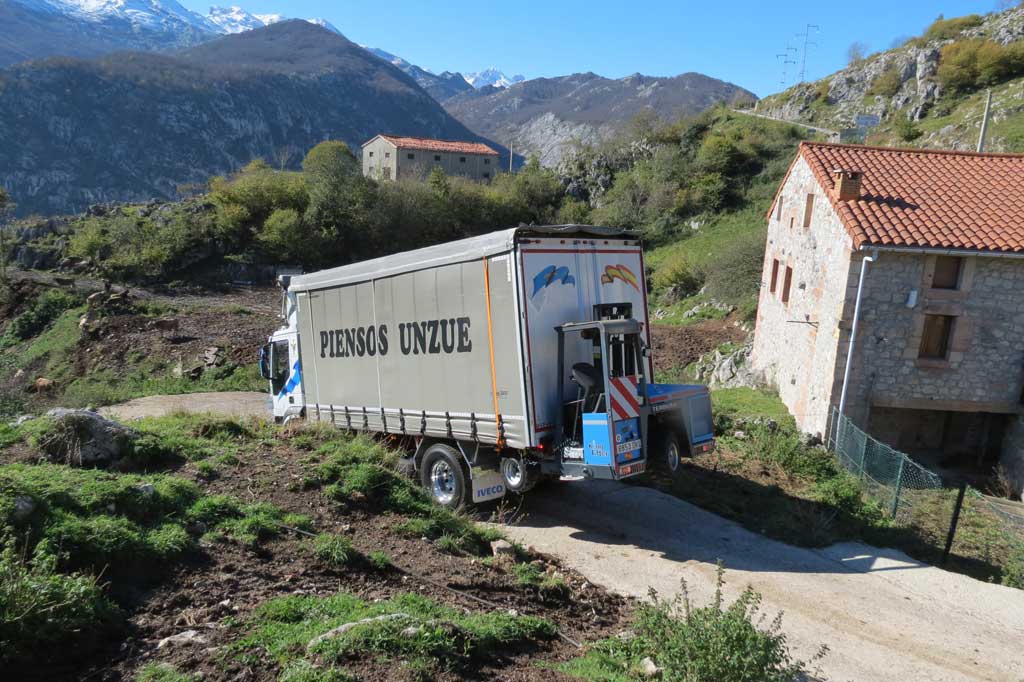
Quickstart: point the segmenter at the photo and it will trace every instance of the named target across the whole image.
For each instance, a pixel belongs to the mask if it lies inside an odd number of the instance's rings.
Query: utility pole
[[[7,282],[7,259],[8,259],[6,238],[5,237],[7,229],[7,220],[9,212],[14,206],[8,193],[0,186],[0,282]]]
[[[796,52],[796,48],[787,45],[783,53],[776,54],[777,59],[781,58],[782,62],[782,75],[780,83],[783,87],[786,85],[788,78],[788,64],[797,64],[796,60],[790,59],[792,52]]]
[[[509,148],[510,152],[509,173],[511,174],[513,171],[514,147],[514,140],[510,142]]]
[[[992,93],[991,89],[988,89],[986,103],[979,137],[977,145],[977,152],[983,152],[989,119],[990,109],[992,98]]]
[[[818,25],[810,24],[806,24],[804,34],[797,34],[797,38],[803,37],[803,47],[800,71],[799,74],[799,82],[802,83],[805,81],[806,66],[808,47],[812,46],[817,47],[817,44],[809,41],[809,37],[813,28],[815,32],[820,32],[820,28]]]

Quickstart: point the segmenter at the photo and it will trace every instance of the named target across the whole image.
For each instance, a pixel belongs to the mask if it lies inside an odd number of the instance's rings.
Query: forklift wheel
[[[662,460],[671,477],[675,480],[681,476],[683,470],[682,459],[688,454],[681,442],[679,434],[669,431],[662,435],[659,449]]]
[[[455,510],[462,509],[467,503],[469,496],[469,478],[458,453],[447,445],[439,443],[428,448],[423,457],[420,468],[420,482],[434,502],[440,506]]]

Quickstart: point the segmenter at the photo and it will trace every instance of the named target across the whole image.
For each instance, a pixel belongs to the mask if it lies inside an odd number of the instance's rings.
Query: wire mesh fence
[[[860,479],[865,490],[896,527],[911,529],[920,545],[919,553],[943,564],[950,555],[961,563],[961,569],[978,576],[1024,589],[1024,504],[985,495],[965,484],[950,485],[938,475],[920,465],[907,455],[876,440],[834,409],[826,445],[845,469]]]

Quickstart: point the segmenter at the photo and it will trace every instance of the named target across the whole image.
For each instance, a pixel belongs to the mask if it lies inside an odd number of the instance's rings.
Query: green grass
[[[712,406],[717,419],[721,417],[728,417],[734,421],[739,418],[750,420],[760,418],[772,419],[781,424],[790,424],[793,420],[785,406],[776,394],[771,391],[747,388],[727,388],[712,390]]]
[[[145,665],[134,675],[133,682],[198,682],[202,679],[201,676],[181,673],[172,664],[152,662]]]
[[[567,597],[570,591],[568,585],[563,577],[552,572],[548,572],[538,564],[532,563],[518,562],[511,567],[511,571],[520,586],[534,588],[544,599],[559,599]]]
[[[510,645],[550,640],[556,633],[555,626],[545,619],[529,616],[514,616],[505,612],[469,613],[443,605],[417,594],[402,594],[383,602],[367,603],[350,594],[340,593],[329,597],[287,596],[272,600],[257,608],[250,622],[251,631],[234,648],[243,657],[255,654],[268,657],[286,670],[295,670],[307,656],[318,659],[326,666],[342,669],[348,659],[363,657],[384,657],[418,665],[426,669],[455,670],[503,651]],[[389,619],[362,623],[335,637],[324,640],[307,650],[307,645],[316,637],[342,625],[380,616],[393,616]]]
[[[324,494],[338,502],[366,507],[376,513],[389,512],[407,517],[393,527],[397,532],[414,537],[426,537],[439,542],[439,546],[443,551],[481,555],[489,553],[490,542],[501,537],[500,531],[479,526],[466,517],[434,505],[422,488],[391,468],[399,455],[364,436],[348,437],[335,436],[319,446],[313,454],[323,460],[316,468],[316,483],[324,487]]]
[[[260,378],[255,364],[238,366],[227,365],[207,369],[198,379],[173,376],[171,364],[157,360],[123,370],[119,373],[109,369],[96,370],[70,381],[64,391],[64,403],[70,406],[97,406],[120,403],[136,398],[152,395],[176,395],[200,392],[241,391],[265,391],[267,382]]]
[[[321,562],[331,567],[338,568],[350,565],[360,558],[359,552],[354,549],[350,540],[344,536],[326,533],[320,533],[312,541],[314,556]]]

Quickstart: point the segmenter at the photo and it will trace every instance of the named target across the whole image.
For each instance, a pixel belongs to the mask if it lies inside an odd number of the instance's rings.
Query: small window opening
[[[963,257],[945,256],[937,256],[932,283],[932,287],[938,289],[950,289],[955,290],[959,288],[963,261]]]
[[[925,359],[947,359],[952,332],[954,325],[955,317],[946,315],[925,315],[925,321],[919,351],[919,357]]]
[[[783,303],[788,303],[790,298],[790,294],[793,272],[791,267],[787,266],[785,270],[781,299]]]

